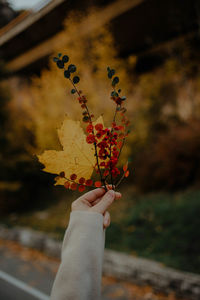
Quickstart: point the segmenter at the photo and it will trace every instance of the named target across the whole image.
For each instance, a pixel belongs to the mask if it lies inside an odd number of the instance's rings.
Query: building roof
[[[193,32],[198,32],[199,28],[200,12],[200,4],[199,0],[170,0],[166,1],[154,0],[92,0],[88,1],[76,0],[53,0],[37,11],[24,13],[0,30],[0,55],[4,60],[11,71],[16,72],[29,68],[34,71],[34,66],[41,67],[46,63],[45,59],[51,55],[57,43],[57,33],[63,29],[63,23],[69,12],[77,9],[84,12],[93,4],[100,7],[96,20],[88,26],[89,19],[82,22],[80,26],[80,34],[86,34],[98,27],[111,22],[115,39],[121,54],[125,56],[131,53],[139,53],[176,37],[184,35]]]

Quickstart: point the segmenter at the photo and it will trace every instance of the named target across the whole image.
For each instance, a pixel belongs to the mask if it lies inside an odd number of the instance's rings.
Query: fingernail
[[[108,225],[110,221],[110,217],[109,214],[107,214],[105,215],[104,224],[107,225]]]
[[[122,196],[120,192],[115,192],[115,193],[117,197],[121,197]]]
[[[109,217],[107,215],[104,220],[104,224],[107,225],[108,225],[109,221]]]
[[[109,190],[107,193],[108,196],[112,198],[116,197],[115,196],[115,192],[113,190]]]

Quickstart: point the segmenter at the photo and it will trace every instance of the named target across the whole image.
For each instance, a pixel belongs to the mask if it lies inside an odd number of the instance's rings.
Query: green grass
[[[107,231],[107,241],[106,246],[115,249],[132,253],[136,255],[141,256],[159,261],[169,266],[186,271],[200,273],[200,191],[189,191],[187,192],[173,195],[169,194],[158,194],[145,196],[135,197],[133,201],[133,205],[128,207],[123,217],[120,222],[114,221],[111,226]]]
[[[191,272],[200,273],[200,190],[192,190],[174,194],[168,194],[164,193],[144,195],[138,195],[130,188],[125,188],[123,194],[123,198],[115,202],[110,210],[111,214],[111,226],[107,229],[106,238],[106,247],[162,262],[166,265],[182,270]],[[15,225],[26,226],[39,230],[52,233],[58,238],[62,238],[68,222],[71,204],[72,200],[76,198],[78,194],[74,194],[72,198],[65,199],[43,211],[36,211],[32,213],[19,215],[20,214],[11,214],[4,219],[4,222],[11,226]]]

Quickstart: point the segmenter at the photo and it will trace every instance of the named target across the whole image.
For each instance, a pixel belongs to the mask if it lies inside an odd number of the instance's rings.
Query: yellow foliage
[[[58,44],[55,50],[55,56],[59,52],[66,54],[70,57],[69,63],[73,63],[77,66],[78,74],[80,77],[80,82],[77,87],[82,90],[84,95],[87,97],[90,110],[95,115],[103,114],[104,118],[107,122],[107,127],[111,124],[115,108],[115,103],[110,99],[111,85],[110,81],[107,77],[107,66],[115,68],[120,80],[119,88],[120,86],[123,93],[131,95],[132,85],[128,75],[128,61],[122,60],[117,57],[117,51],[111,34],[108,28],[104,27],[97,29],[88,35],[78,35],[82,18],[79,14],[74,14],[67,18],[64,31],[58,35]],[[58,149],[60,148],[55,129],[59,127],[66,113],[73,119],[80,120],[82,111],[75,96],[70,93],[72,87],[67,79],[63,77],[63,72],[50,60],[49,65],[49,69],[43,71],[40,77],[33,78],[31,89],[32,99],[29,111],[34,122],[34,131],[36,138],[36,152],[49,148]],[[132,101],[129,105],[130,113],[134,106]]]
[[[42,155],[38,155],[39,161],[45,165],[44,171],[55,174],[65,173],[65,177],[69,179],[72,174],[77,174],[77,180],[82,177],[89,179],[92,175],[96,160],[94,154],[94,146],[86,142],[86,136],[83,130],[80,125],[80,121],[73,121],[66,117],[60,130],[58,130],[58,134],[60,142],[63,147],[63,151],[49,150],[45,151]],[[64,185],[66,178],[56,177],[56,185]]]

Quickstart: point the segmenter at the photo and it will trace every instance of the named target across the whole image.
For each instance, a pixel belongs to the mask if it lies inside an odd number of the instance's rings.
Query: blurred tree
[[[12,101],[10,101],[11,97],[7,83],[0,82],[0,129],[1,127],[0,136],[0,171],[1,169],[0,178],[0,213],[2,214],[6,212],[17,211],[22,211],[25,209],[46,205],[46,195],[51,192],[50,188],[52,185],[52,176],[40,172],[40,165],[27,150],[23,143],[34,145],[34,138],[32,133],[24,127],[22,127],[18,121],[20,118],[20,113],[16,114],[12,109]],[[48,200],[52,198],[48,195]]]
[[[182,189],[195,184],[200,183],[200,173],[199,169],[200,161],[199,152],[200,148],[199,141],[200,111],[200,63],[198,53],[200,43],[192,41],[181,43],[172,51],[172,56],[166,60],[165,64],[153,72],[141,75],[138,82],[139,97],[142,103],[137,111],[138,115],[138,120],[135,125],[141,128],[135,132],[140,133],[139,138],[137,135],[132,147],[134,155],[136,173],[134,182],[139,189],[143,191],[166,190],[173,190]]]

